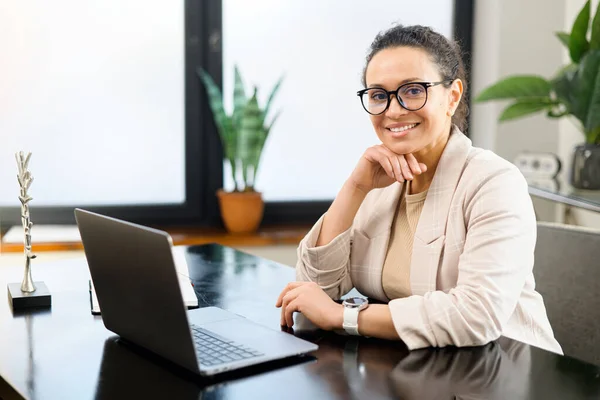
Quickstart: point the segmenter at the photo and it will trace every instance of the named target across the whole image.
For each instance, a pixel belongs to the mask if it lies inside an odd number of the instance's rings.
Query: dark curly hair
[[[362,83],[366,88],[366,72],[368,65],[374,56],[380,51],[389,48],[405,46],[423,49],[429,53],[438,68],[443,80],[450,80],[461,79],[463,86],[463,96],[451,121],[460,129],[465,132],[467,125],[468,107],[465,101],[467,90],[466,72],[462,60],[460,47],[458,43],[446,38],[429,27],[418,25],[407,26],[397,25],[387,30],[379,33],[371,44],[362,76]],[[444,86],[449,87],[450,83]]]

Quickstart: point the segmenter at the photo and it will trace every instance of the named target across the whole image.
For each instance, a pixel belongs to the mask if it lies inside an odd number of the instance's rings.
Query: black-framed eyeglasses
[[[411,82],[400,85],[396,91],[387,91],[381,88],[368,88],[358,91],[357,94],[361,100],[363,108],[371,115],[379,115],[383,113],[389,108],[391,100],[391,95],[395,96],[402,107],[409,111],[416,111],[424,107],[428,98],[428,88],[438,85],[452,82],[452,80],[446,80],[437,82]]]

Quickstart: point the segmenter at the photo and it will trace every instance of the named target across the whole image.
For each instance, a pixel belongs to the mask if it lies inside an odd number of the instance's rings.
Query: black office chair
[[[600,366],[600,231],[581,227],[543,222],[538,222],[538,237],[535,252],[535,265],[533,270],[536,281],[536,287],[543,297],[547,310],[548,316],[556,338],[562,347],[565,354]]]

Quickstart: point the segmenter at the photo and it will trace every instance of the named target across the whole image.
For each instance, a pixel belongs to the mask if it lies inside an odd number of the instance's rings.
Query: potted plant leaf
[[[197,71],[207,91],[210,106],[223,148],[224,159],[230,166],[234,187],[233,191],[228,192],[220,188],[217,193],[223,221],[227,230],[232,233],[247,233],[255,231],[262,220],[264,208],[264,203],[261,192],[256,191],[255,184],[263,149],[269,134],[280,113],[278,111],[267,125],[266,120],[272,102],[282,82],[282,78],[276,83],[268,97],[264,108],[260,108],[257,97],[258,89],[255,85],[252,97],[247,98],[240,72],[235,65],[234,72],[233,111],[228,115],[224,108],[222,92],[207,72],[202,69]]]
[[[580,189],[600,189],[600,7],[598,7],[590,25],[591,7],[588,0],[577,16],[570,33],[562,32],[555,33],[559,40],[568,48],[571,62],[562,68],[550,79],[535,75],[521,75],[508,77],[483,90],[476,98],[476,102],[495,100],[512,100],[499,117],[500,123],[544,111],[549,118],[559,118],[566,117],[573,120],[585,137],[585,142],[574,149],[570,178],[571,185]]]

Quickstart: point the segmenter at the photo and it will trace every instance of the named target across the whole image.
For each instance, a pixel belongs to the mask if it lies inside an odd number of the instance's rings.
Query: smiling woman
[[[536,291],[532,272],[536,232],[535,216],[525,180],[515,166],[491,152],[474,147],[461,130],[465,128],[466,105],[463,100],[466,86],[459,45],[427,27],[398,25],[376,36],[371,46],[363,77],[364,88],[358,94],[380,143],[367,149],[343,185],[332,205],[302,241],[298,250],[297,279],[283,290],[277,301],[282,310],[282,324],[293,325],[292,313],[299,311],[323,329],[344,329],[349,333],[404,341],[410,349],[429,346],[464,346],[483,345],[503,335],[559,353],[561,348],[554,338],[541,296]],[[386,303],[368,306],[362,301],[346,301],[341,305],[333,302],[353,288],[375,300]]]
[[[412,192],[422,192],[428,187],[438,161],[448,139],[450,121],[463,126],[466,112],[462,112],[459,117],[453,115],[460,104],[466,86],[460,53],[453,47],[445,48],[438,43],[431,43],[431,51],[409,45],[415,40],[408,33],[400,31],[391,39],[408,45],[384,47],[390,39],[383,36],[376,40],[372,52],[367,59],[363,82],[367,88],[359,92],[363,106],[369,114],[376,133],[383,146],[398,155],[412,154],[429,169],[429,173],[415,178],[412,183]],[[412,179],[411,172],[421,175],[422,171],[403,168],[402,158],[398,158],[398,163],[392,156],[391,163],[394,177],[403,179]],[[396,87],[393,91],[386,90]]]

